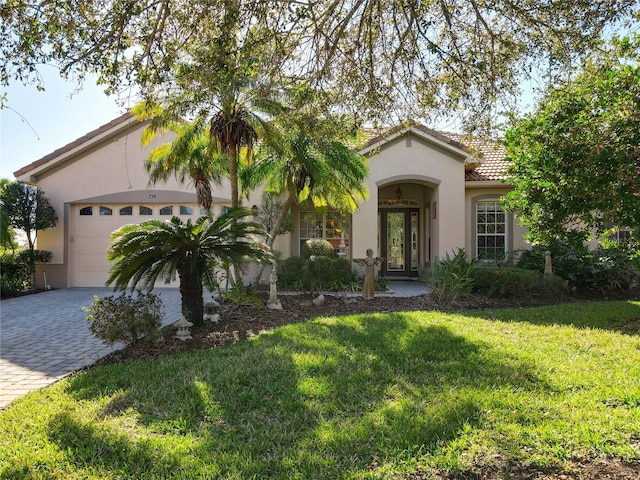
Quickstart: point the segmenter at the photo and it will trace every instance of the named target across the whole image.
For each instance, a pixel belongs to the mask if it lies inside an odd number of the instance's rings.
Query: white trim
[[[410,126],[402,129],[389,135],[359,151],[360,155],[366,155],[369,153],[374,152],[384,145],[389,143],[407,134],[412,134],[422,139],[456,155],[462,158],[461,162],[477,163],[478,161],[472,154],[465,151],[422,131],[414,126]]]

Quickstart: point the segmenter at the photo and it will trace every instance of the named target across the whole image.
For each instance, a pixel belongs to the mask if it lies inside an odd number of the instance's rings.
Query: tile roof
[[[465,172],[465,181],[497,181],[506,179],[505,171],[510,162],[504,160],[506,156],[506,151],[503,145],[499,142],[495,140],[488,140],[475,137],[470,137],[459,134],[451,133],[442,133],[466,145],[474,154],[478,158],[478,163],[474,165]]]
[[[506,178],[505,171],[510,162],[505,161],[506,151],[500,142],[456,133],[432,130],[420,124],[414,124],[410,126],[416,128],[428,135],[432,136],[441,141],[461,150],[471,153],[479,162],[468,164],[465,174],[465,181],[498,181]],[[399,125],[381,134],[379,130],[365,129],[366,142],[361,149],[363,150],[370,146],[382,141],[387,137],[390,137],[408,127]]]

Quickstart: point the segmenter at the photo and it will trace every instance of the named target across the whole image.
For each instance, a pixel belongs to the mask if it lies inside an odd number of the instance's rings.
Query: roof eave
[[[358,153],[362,155],[367,155],[377,150],[383,146],[408,133],[411,133],[428,142],[436,145],[462,158],[467,163],[477,163],[478,161],[473,154],[466,150],[462,145],[459,147],[451,144],[452,140],[441,138],[442,136],[436,132],[424,131],[427,129],[418,128],[415,126],[410,126],[404,128],[398,129],[387,134],[383,135],[364,146]]]
[[[140,123],[131,113],[125,113],[119,117],[106,124],[105,124],[60,148],[22,168],[14,172],[14,176],[21,181],[35,181],[39,175],[49,170],[83,152],[129,128],[133,125]]]
[[[504,187],[508,187],[510,188],[514,186],[510,184],[505,180],[503,179],[492,179],[490,180],[465,180],[465,188],[481,188]]]

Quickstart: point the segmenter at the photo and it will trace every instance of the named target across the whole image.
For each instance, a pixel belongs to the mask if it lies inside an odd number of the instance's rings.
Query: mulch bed
[[[452,312],[456,311],[504,308],[519,308],[588,300],[619,299],[633,299],[640,300],[640,288],[605,296],[601,294],[576,295],[561,299],[521,298],[517,299],[505,298],[491,298],[475,295],[471,295],[447,305],[435,302],[429,295],[408,298],[378,297],[368,301],[358,297],[346,302],[337,295],[326,295],[324,306],[311,305],[311,295],[280,295],[283,310],[270,310],[252,305],[223,305],[218,309],[221,319],[218,323],[207,322],[204,326],[191,328],[192,339],[186,341],[178,340],[175,336],[175,329],[171,327],[164,328],[158,341],[152,343],[140,342],[117,351],[99,360],[95,365],[100,365],[144,358],[150,358],[167,355],[178,352],[213,348],[224,345],[228,345],[287,324],[302,322],[321,316],[334,316],[366,313],[370,314],[409,311],[431,310]],[[266,305],[267,293],[259,293],[261,300]]]

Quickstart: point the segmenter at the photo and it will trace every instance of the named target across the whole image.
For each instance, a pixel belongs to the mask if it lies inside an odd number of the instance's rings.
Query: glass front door
[[[417,209],[381,209],[380,214],[380,256],[384,257],[382,272],[383,276],[418,276],[419,254],[419,247],[418,242],[419,234]]]

